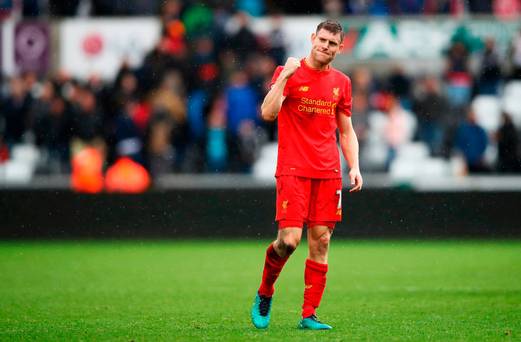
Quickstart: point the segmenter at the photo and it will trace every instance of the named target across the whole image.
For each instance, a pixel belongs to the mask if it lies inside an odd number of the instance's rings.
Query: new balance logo
[[[309,90],[309,86],[300,86],[299,89],[299,91],[304,92],[310,91]]]

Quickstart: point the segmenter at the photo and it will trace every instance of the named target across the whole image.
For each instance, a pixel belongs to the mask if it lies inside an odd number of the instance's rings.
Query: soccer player
[[[330,239],[336,222],[342,220],[341,193],[342,186],[341,169],[336,134],[338,127],[341,150],[349,166],[350,192],[361,190],[363,182],[359,168],[358,153],[358,142],[351,120],[351,83],[348,77],[331,66],[331,62],[342,48],[343,34],[341,25],[335,20],[326,20],[318,25],[316,32],[311,35],[312,48],[308,56],[300,60],[289,56],[284,66],[277,67],[272,78],[271,87],[261,106],[263,120],[272,121],[278,118],[279,143],[276,176],[276,219],[279,228],[276,240],[267,247],[261,284],[254,301],[251,313],[252,323],[258,328],[266,328],[269,324],[274,285],[284,265],[301,240],[303,225],[307,224],[308,255],[305,265],[305,286],[301,320],[297,328],[316,330],[331,329],[330,325],[320,322],[316,315],[325,287],[328,268],[328,251]]]

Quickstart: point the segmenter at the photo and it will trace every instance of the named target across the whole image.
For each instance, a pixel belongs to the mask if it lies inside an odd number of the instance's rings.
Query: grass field
[[[259,282],[266,241],[225,241],[95,242],[0,242],[0,341],[25,340],[43,341],[97,340],[137,341],[174,340],[257,340],[348,341],[359,340],[382,341],[452,341],[505,341],[521,339],[521,241],[429,241],[333,241],[327,287],[318,317],[334,326],[332,332],[297,331],[303,287],[303,267],[306,251],[304,244],[289,261],[279,280],[274,300],[271,326],[265,331],[257,331],[249,322],[250,305]]]

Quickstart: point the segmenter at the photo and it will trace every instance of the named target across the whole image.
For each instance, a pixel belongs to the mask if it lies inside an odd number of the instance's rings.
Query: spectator
[[[517,35],[513,37],[511,44],[510,50],[510,54],[512,69],[511,78],[521,80],[521,28],[517,34]]]
[[[467,170],[470,173],[479,173],[488,172],[489,169],[485,162],[485,153],[488,143],[488,138],[485,130],[477,123],[475,115],[472,109],[469,109],[466,120],[462,123],[461,123],[456,132],[455,143],[455,148],[462,154],[466,164]]]
[[[98,0],[91,0],[92,11],[95,16],[123,16],[136,15],[147,16],[157,13],[157,2],[155,1],[136,0],[126,1]]]
[[[343,1],[339,0],[322,0],[323,6],[324,15],[329,18],[336,19],[340,18],[343,14],[344,10],[344,6]]]
[[[103,114],[98,105],[97,100],[93,92],[88,88],[79,86],[77,98],[74,98],[76,102],[74,103],[73,126],[74,137],[78,139],[81,144],[89,144],[97,142],[101,143],[103,140],[103,134],[102,126]]]
[[[370,2],[369,13],[370,15],[377,16],[388,16],[390,13],[390,9],[387,1],[383,0],[373,0]]]
[[[401,105],[398,98],[388,93],[387,102],[387,120],[385,128],[385,137],[388,147],[388,154],[386,164],[386,169],[389,170],[391,164],[395,158],[398,150],[402,145],[411,140],[414,129],[414,119],[411,113],[405,110]]]
[[[242,11],[254,17],[258,17],[264,14],[265,9],[264,0],[236,0],[235,2],[235,6],[238,11]]]
[[[197,89],[188,96],[187,113],[187,117],[189,132],[189,136],[191,141],[200,144],[204,139],[205,131],[206,127],[205,120],[205,108],[208,104],[209,98],[208,92],[202,89]]]
[[[209,172],[220,172],[225,171],[227,167],[228,151],[226,140],[226,115],[225,111],[226,105],[225,100],[222,96],[218,95],[211,102],[211,106],[209,110],[208,119],[207,144],[206,146],[207,166]]]
[[[348,13],[355,15],[367,15],[369,10],[370,3],[366,0],[351,0],[350,2],[349,0],[347,4],[348,8]]]
[[[219,75],[220,71],[217,62],[217,57],[214,42],[210,35],[204,35],[195,39],[193,44],[194,50],[191,59],[194,71],[192,72],[193,82],[196,89],[203,89],[208,90],[216,86],[219,79]]]
[[[370,103],[370,95],[372,91],[373,83],[372,76],[368,69],[362,68],[357,68],[351,73],[352,85],[352,122],[359,142],[361,155],[364,153],[365,147],[369,134],[369,113],[371,108]]]
[[[226,112],[226,116],[230,154],[233,158],[231,167],[233,171],[248,172],[255,158],[255,150],[248,147],[253,145],[258,146],[253,142],[255,139],[255,128],[259,122],[258,113],[258,95],[249,83],[248,76],[244,71],[236,71],[231,78],[229,87],[225,91],[226,104],[227,108]]]
[[[409,15],[413,15],[420,14],[424,6],[424,0],[397,0],[399,1],[395,1],[399,9],[395,10],[395,14]]]
[[[9,160],[9,152],[8,147],[4,144],[1,135],[0,137],[0,165],[8,160]]]
[[[205,169],[205,152],[207,129],[207,124],[206,122],[209,109],[211,93],[203,89],[196,89],[188,96],[187,111],[188,141],[187,151],[183,165],[183,171],[192,172],[203,172]]]
[[[65,100],[59,95],[48,97],[48,103],[43,103],[47,100],[47,96],[44,91],[44,95],[40,99],[40,110],[36,117],[35,124],[35,128],[36,144],[47,151],[46,171],[54,173],[64,173],[70,171],[69,164],[71,133],[72,127],[73,129],[71,114]],[[47,87],[49,83],[44,86]]]
[[[136,100],[138,93],[138,80],[132,71],[126,67],[123,67],[120,71],[116,77],[114,84],[114,88],[111,95],[112,101],[110,111],[116,113],[121,112],[129,101]]]
[[[404,70],[401,66],[397,65],[393,67],[393,69],[388,80],[389,89],[399,100],[401,104],[404,108],[411,109],[410,89],[411,91],[411,80],[406,74]]]
[[[419,139],[427,144],[431,154],[436,156],[442,154],[442,145],[445,132],[444,128],[447,124],[448,120],[447,116],[449,112],[449,105],[447,99],[441,91],[439,80],[434,76],[427,76],[422,81],[422,90],[418,95],[414,101],[413,107],[413,111],[416,115],[418,122],[418,127],[417,134]]]
[[[147,143],[147,165],[152,177],[157,177],[158,175],[172,173],[176,157],[176,152],[174,147],[171,142],[172,140],[172,119],[170,114],[158,112],[152,117],[149,128]]]
[[[519,138],[518,133],[512,121],[511,117],[506,113],[502,113],[502,124],[498,130],[497,135],[498,156],[497,161],[497,170],[502,173],[515,173],[521,171],[521,157],[519,145]]]
[[[467,0],[468,2],[468,6],[469,10],[471,13],[482,14],[488,14],[492,13],[492,1],[490,0]]]
[[[517,0],[493,0],[493,11],[495,16],[501,19],[506,20],[514,20],[520,15],[521,11],[521,3]]]
[[[188,38],[191,39],[198,36],[212,31],[214,24],[213,14],[211,9],[203,3],[196,2],[187,8],[182,17]]]
[[[424,14],[428,15],[439,14],[449,14],[451,9],[451,0],[425,0],[424,3]]]
[[[445,77],[447,84],[447,92],[449,101],[452,106],[456,108],[466,106],[470,99],[472,84],[472,76],[469,69],[469,53],[467,48],[463,43],[458,41],[453,44],[450,49],[448,54]]]
[[[51,17],[74,16],[77,14],[79,5],[82,0],[70,0],[66,1],[58,0],[49,0],[48,4],[49,14]]]
[[[185,27],[183,23],[180,19],[172,19],[164,23],[162,35],[160,42],[160,47],[162,52],[174,58],[179,59],[186,57],[187,51],[186,39],[185,34]]]
[[[237,70],[232,76],[229,85],[225,91],[226,104],[227,108],[226,113],[228,129],[231,135],[235,136],[239,135],[240,126],[247,121],[258,122],[258,96],[253,88],[249,83],[248,75],[243,70]]]
[[[144,162],[142,153],[143,143],[142,145],[143,138],[140,130],[134,121],[132,116],[135,111],[135,107],[138,105],[136,101],[129,100],[125,106],[125,107],[116,118],[115,123],[115,148],[117,157],[128,157],[137,162],[143,164]]]
[[[249,56],[258,52],[259,48],[257,38],[253,32],[250,27],[250,21],[249,16],[243,12],[239,12],[235,15],[234,20],[236,25],[235,29],[232,25],[228,38],[228,45],[236,54],[238,58],[242,66]]]
[[[176,124],[182,125],[186,120],[186,106],[184,100],[184,88],[182,82],[181,75],[176,72],[168,72],[164,77],[160,87],[151,94],[150,101],[153,111],[163,111],[169,114],[169,115]]]
[[[2,107],[0,114],[4,116],[4,132],[3,139],[8,147],[12,147],[12,145],[23,142],[24,134],[32,129],[30,113],[33,99],[23,79],[15,76],[10,80],[10,93]]]
[[[286,45],[285,38],[284,34],[282,30],[282,15],[275,15],[271,17],[272,28],[268,36],[269,42],[269,54],[275,61],[276,65],[284,65],[286,58]]]
[[[250,80],[249,84],[255,92],[258,100],[263,99],[269,90],[271,79],[276,66],[275,60],[269,55],[259,54],[259,55],[250,57],[244,70],[246,71]],[[263,121],[259,123],[267,132],[269,141],[274,141],[276,138],[277,131],[277,126],[276,122],[269,122]]]
[[[478,94],[493,95],[498,95],[498,88],[502,79],[501,70],[501,65],[495,49],[495,42],[493,38],[487,38],[485,42],[485,48],[482,56],[477,85]]]
[[[54,97],[57,96],[56,92],[56,88],[52,81],[46,80],[48,81],[44,81],[39,92],[39,96],[35,98],[32,102],[31,107],[31,116],[36,120],[46,115],[48,112],[51,105],[51,102]]]

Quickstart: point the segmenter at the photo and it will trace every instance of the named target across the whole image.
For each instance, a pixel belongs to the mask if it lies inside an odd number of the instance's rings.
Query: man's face
[[[313,33],[311,37],[312,49],[311,54],[314,59],[318,62],[325,65],[330,63],[335,57],[338,51],[342,49],[343,45],[341,41],[341,34],[339,33],[335,34],[325,29],[322,29],[316,33]]]

